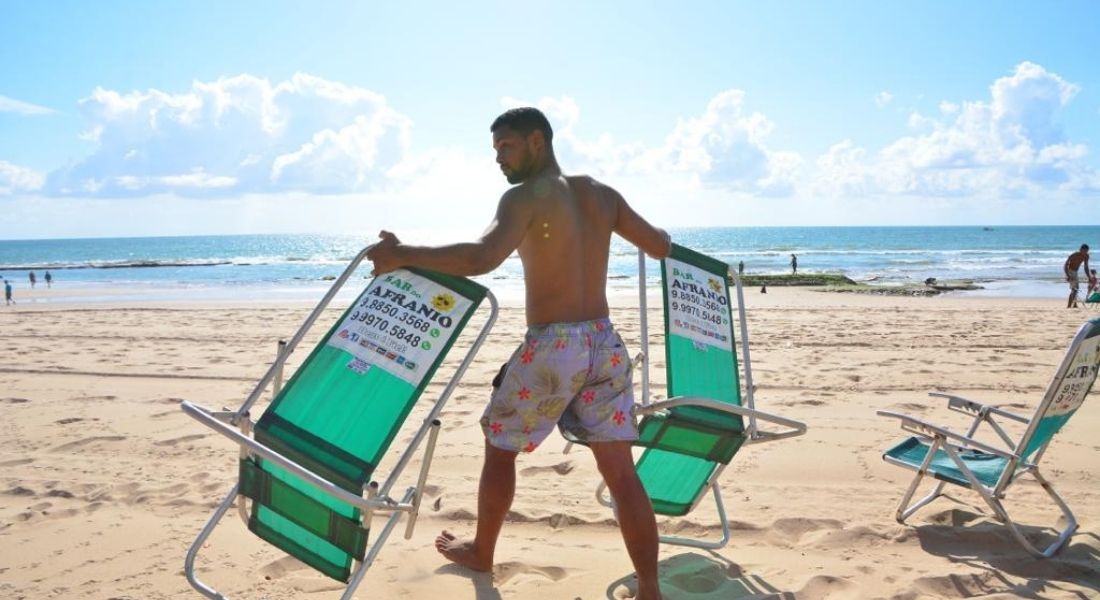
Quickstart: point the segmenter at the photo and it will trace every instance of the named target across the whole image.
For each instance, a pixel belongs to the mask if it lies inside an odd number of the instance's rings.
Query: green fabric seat
[[[974,450],[959,451],[959,456],[981,484],[991,488],[995,486],[1009,461],[1003,457]],[[910,437],[884,453],[885,456],[918,469],[925,459],[930,448],[928,443],[916,437]],[[970,483],[959,468],[943,449],[938,448],[929,466],[929,474],[939,480],[963,486],[969,487]]]

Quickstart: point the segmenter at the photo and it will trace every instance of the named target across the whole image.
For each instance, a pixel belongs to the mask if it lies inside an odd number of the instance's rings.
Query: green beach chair
[[[739,279],[727,263],[674,244],[670,256],[662,261],[666,367],[668,400],[649,402],[648,335],[645,256],[639,253],[639,290],[641,309],[642,351],[635,363],[642,369],[642,399],[635,412],[642,416],[637,444],[644,448],[635,467],[657,514],[674,517],[684,516],[696,508],[709,490],[713,494],[723,535],[718,541],[661,535],[663,543],[709,549],[724,548],[731,536],[718,478],[742,445],[797,436],[807,431],[802,423],[756,410],[743,293]],[[743,360],[744,382],[740,378],[733,324],[738,321]],[[601,483],[596,494],[599,503],[614,508]],[[735,281],[737,317],[733,315],[728,281]],[[758,426],[761,420],[781,426],[777,431],[765,431]]]
[[[490,330],[497,316],[497,301],[487,289],[467,279],[405,268],[375,278],[329,330],[284,386],[280,386],[283,364],[366,255],[366,249],[355,258],[298,330],[238,410],[212,411],[185,401],[181,407],[186,413],[240,445],[239,480],[218,507],[187,553],[184,573],[193,587],[209,599],[226,598],[196,577],[195,560],[200,549],[239,495],[239,513],[253,533],[331,578],[348,583],[342,598],[350,599],[403,513],[408,515],[406,538],[412,536],[440,425],[438,415]],[[490,310],[479,334],[382,484],[374,476],[404,421],[472,315],[487,297]],[[398,497],[391,492],[415,451],[427,438],[418,479]],[[256,423],[248,411],[270,385],[274,385],[275,397]],[[384,521],[372,544],[367,546],[375,518]]]
[[[1041,558],[1050,557],[1065,545],[1079,525],[1068,506],[1039,471],[1038,465],[1053,437],[1081,406],[1095,381],[1100,360],[1100,317],[1084,323],[1077,332],[1033,416],[1028,419],[992,405],[984,405],[949,394],[933,393],[929,395],[946,398],[950,410],[973,416],[973,421],[965,434],[960,434],[917,418],[889,411],[878,411],[879,415],[900,419],[903,430],[916,434],[886,451],[883,456],[885,461],[917,472],[897,508],[896,519],[901,523],[919,509],[940,496],[947,482],[977,491],[999,520],[1007,524],[1015,537],[1031,555]],[[1003,503],[1008,488],[1025,473],[1035,478],[1062,512],[1067,524],[1043,551],[1031,543],[1010,517]],[[982,424],[987,424],[1005,446],[995,446],[973,439]],[[938,480],[931,492],[915,502],[910,502],[920,482],[926,475]],[[1015,421],[1025,428],[1018,441],[1009,436],[997,419]]]
[[[1086,297],[1083,301],[1083,306],[1088,309],[1096,310],[1100,310],[1100,291],[1094,291]]]

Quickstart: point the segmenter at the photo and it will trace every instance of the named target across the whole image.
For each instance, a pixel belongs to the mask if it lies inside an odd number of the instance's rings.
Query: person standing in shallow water
[[[34,288],[36,283],[36,276],[34,272],[30,271],[28,275],[29,281],[31,288]]]
[[[1070,254],[1067,258],[1063,266],[1064,274],[1069,285],[1070,290],[1068,299],[1067,308],[1075,308],[1077,305],[1077,298],[1079,290],[1078,270],[1083,263],[1086,275],[1089,275],[1089,246],[1086,244],[1082,244],[1078,251]]]
[[[50,272],[46,271],[44,275],[44,278],[47,284],[48,288],[52,287],[52,276]]]
[[[564,176],[554,156],[552,128],[543,114],[535,108],[517,108],[501,114],[490,127],[496,160],[512,188],[503,194],[486,233],[473,242],[431,247],[403,245],[393,233],[382,230],[379,242],[367,252],[377,275],[408,265],[464,276],[488,273],[517,249],[524,269],[528,331],[520,347],[494,380],[494,388],[481,422],[487,445],[478,491],[478,518],[474,538],[462,539],[445,530],[435,540],[435,548],[448,560],[480,572],[493,568],[496,543],[515,494],[517,454],[534,450],[556,426],[586,440],[616,505],[621,533],[638,579],[638,600],[661,599],[657,574],[658,538],[654,511],[634,468],[631,445],[637,438],[637,424],[631,410],[633,403],[629,354],[609,320],[606,282],[611,236],[614,232],[658,260],[671,252],[670,235],[641,218],[614,189],[588,176]],[[548,389],[541,371],[557,373],[555,389]]]
[[[797,256],[794,254],[791,255],[790,265],[792,269],[792,274],[797,274],[797,265],[798,267]]]

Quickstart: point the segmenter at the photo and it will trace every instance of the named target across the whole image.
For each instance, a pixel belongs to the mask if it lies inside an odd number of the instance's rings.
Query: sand
[[[660,556],[663,588],[667,599],[764,598],[1100,598],[1100,440],[1100,403],[1091,397],[1047,451],[1043,470],[1077,515],[1081,528],[1058,557],[1040,562],[1027,555],[975,494],[957,487],[902,526],[892,516],[911,473],[882,462],[881,451],[904,437],[896,422],[874,415],[877,409],[899,410],[965,430],[965,419],[926,392],[943,389],[1031,414],[1072,335],[1089,313],[1067,310],[1054,300],[865,297],[772,287],[767,295],[748,293],[747,306],[758,408],[808,423],[806,436],[743,448],[722,477],[723,495],[734,528],[729,546],[715,552],[663,545]],[[46,291],[21,291],[19,306],[0,308],[0,584],[2,598],[152,599],[197,597],[183,577],[184,552],[235,480],[236,447],[179,411],[181,399],[216,408],[239,405],[274,357],[277,339],[292,335],[311,308],[301,303],[46,302]],[[395,533],[364,580],[357,598],[554,599],[629,597],[632,571],[611,513],[593,499],[598,476],[586,449],[563,454],[564,442],[555,434],[533,454],[520,457],[517,496],[503,533],[493,574],[476,574],[447,563],[430,546],[440,529],[471,532],[482,449],[478,420],[492,375],[512,351],[525,326],[521,307],[505,306],[497,326],[442,415],[443,429],[419,524],[410,541]],[[337,598],[342,587],[252,536],[231,512],[199,556],[200,576],[232,598]],[[1009,489],[1008,506],[1026,530],[1049,542],[1059,514],[1034,482],[1027,478]],[[706,502],[687,518],[659,521],[666,533],[716,536],[714,509]],[[624,295],[611,314],[633,351],[639,347],[639,313]],[[653,395],[664,397],[660,336],[655,338]],[[426,392],[433,399],[444,386],[439,379]],[[407,427],[393,448],[412,435]]]

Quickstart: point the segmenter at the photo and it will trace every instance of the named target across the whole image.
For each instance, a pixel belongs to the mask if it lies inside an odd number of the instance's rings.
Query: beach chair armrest
[[[938,437],[955,441],[963,446],[981,451],[1008,459],[1019,459],[1015,454],[989,445],[969,437],[952,431],[948,429],[911,416],[891,411],[880,410],[875,414],[901,420],[902,429],[923,437],[933,438]]]
[[[180,408],[187,414],[251,452],[282,467],[296,476],[308,485],[321,492],[364,510],[412,511],[412,506],[395,502],[387,497],[369,499],[352,493],[321,477],[290,459],[215,418],[213,412],[187,401],[183,401]]]
[[[803,423],[761,411],[740,406],[732,405],[709,398],[693,396],[679,396],[652,403],[639,409],[640,414],[649,414],[679,406],[698,406],[746,417],[752,417],[796,430],[798,435],[805,433],[807,426]]]
[[[984,417],[990,414],[1000,416],[1025,424],[1029,423],[1028,419],[993,405],[979,403],[957,396],[949,394],[936,392],[929,392],[930,396],[947,398],[949,401],[949,408],[958,412]]]

